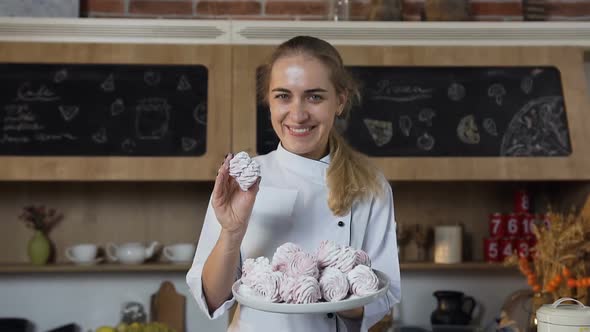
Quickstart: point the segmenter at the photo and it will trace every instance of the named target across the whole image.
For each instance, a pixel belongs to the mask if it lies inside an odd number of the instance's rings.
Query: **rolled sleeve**
[[[373,200],[369,219],[363,243],[363,248],[371,258],[372,264],[372,268],[380,271],[386,274],[390,280],[390,284],[386,295],[369,304],[364,307],[364,314],[361,324],[360,331],[365,332],[383,318],[386,314],[390,313],[394,304],[400,302],[401,298],[401,284],[396,236],[396,225],[394,213],[393,195],[391,187],[386,180],[384,186],[385,194],[380,197]]]
[[[233,296],[222,304],[218,309],[211,313],[206,301],[203,291],[202,282],[202,273],[204,264],[214,247],[221,231],[221,228],[215,216],[214,212],[210,203],[209,204],[202,230],[200,235],[192,265],[186,276],[186,281],[189,287],[191,294],[196,301],[199,307],[209,319],[215,319],[221,316],[226,312],[234,305],[235,301]]]

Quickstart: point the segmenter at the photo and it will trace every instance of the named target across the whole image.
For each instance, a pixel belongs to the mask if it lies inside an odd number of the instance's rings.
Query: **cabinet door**
[[[73,122],[62,124],[81,134],[68,137],[82,137],[87,140],[75,146],[70,142],[57,143],[46,149],[42,145],[6,148],[10,134],[33,142],[41,137],[32,134],[17,136],[18,127],[3,127],[4,151],[0,157],[0,180],[128,180],[155,181],[178,180],[210,180],[215,178],[219,164],[230,148],[230,60],[230,47],[226,45],[173,45],[82,43],[37,43],[3,42],[0,46],[0,63],[13,72],[11,90],[19,90],[19,82],[24,82],[32,99],[67,77],[67,71],[46,84],[29,84],[29,78],[35,76],[33,69],[19,74],[19,69],[31,64],[48,67],[57,65],[100,68],[118,66],[120,73],[129,73],[128,68],[133,67],[140,81],[111,78],[91,78],[88,70],[77,76],[80,81],[97,80],[107,85],[97,84],[95,96],[99,98],[109,92],[109,84],[128,87],[120,93],[119,103],[127,102],[126,109],[115,104],[114,108],[103,107],[98,110],[113,116],[126,112],[127,116],[124,129],[114,119],[107,122],[118,130],[117,142],[123,150],[101,150],[95,155],[87,150],[96,149],[93,139],[101,143],[109,139],[108,128],[97,128],[97,133],[80,128],[95,128],[87,123]],[[17,97],[22,103],[10,106],[7,95],[0,113],[6,122],[18,112],[31,106],[26,104],[27,97]],[[85,122],[104,121],[82,107],[65,105],[61,110],[66,122],[75,114],[85,112]],[[60,93],[63,100],[76,100],[77,88],[71,86]],[[193,70],[173,76],[166,68],[198,68],[200,78],[196,78]],[[203,99],[201,104],[191,103],[190,94],[179,97],[181,92],[192,93],[198,87]],[[165,98],[151,92],[159,83],[162,90],[166,84]],[[44,132],[42,139],[56,138]],[[48,123],[34,124],[41,129]],[[178,126],[183,126],[185,132],[179,133]],[[149,71],[151,65],[159,70]],[[19,91],[12,91],[11,94],[18,95]],[[198,153],[193,151],[200,144]],[[57,112],[53,104],[51,112]],[[147,68],[144,72],[136,68]],[[179,120],[181,111],[184,117]],[[84,93],[93,94],[86,89]]]
[[[359,67],[444,68],[462,67],[467,68],[498,67],[552,67],[560,78],[565,108],[571,153],[560,156],[508,156],[500,154],[496,156],[463,155],[415,156],[371,156],[371,160],[381,169],[389,180],[521,180],[586,179],[590,178],[590,151],[585,143],[590,137],[586,129],[590,124],[590,117],[584,116],[584,110],[588,105],[583,64],[583,52],[576,48],[536,47],[398,47],[352,46],[338,46],[346,65]],[[244,150],[254,154],[274,144],[271,139],[264,143],[264,130],[268,131],[268,127],[261,129],[260,115],[257,123],[256,86],[256,70],[269,56],[273,50],[272,46],[248,46],[233,46],[233,89],[234,93],[232,149],[236,151]],[[483,119],[479,119],[477,125],[482,136],[484,130]],[[454,135],[458,127],[454,122],[447,131]],[[359,123],[356,128],[369,127],[372,123]],[[445,117],[444,110],[439,110],[436,117]],[[507,123],[504,128],[497,128],[500,133],[507,132]],[[389,130],[399,131],[397,122]],[[534,122],[522,125],[534,129]],[[501,135],[495,140],[500,141],[505,137]]]

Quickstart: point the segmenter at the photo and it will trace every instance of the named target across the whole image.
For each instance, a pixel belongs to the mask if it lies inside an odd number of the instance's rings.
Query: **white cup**
[[[94,244],[77,244],[67,248],[65,252],[66,257],[71,261],[77,264],[92,264],[97,262],[101,260],[100,258],[97,259],[96,257],[98,249],[98,246]]]
[[[176,263],[184,263],[191,262],[194,256],[195,250],[196,248],[194,244],[190,243],[178,243],[170,245],[164,247],[163,251],[163,255],[170,261]]]
[[[462,261],[462,227],[458,225],[454,226],[435,226],[434,245],[434,263],[444,263],[448,264],[459,263]]]

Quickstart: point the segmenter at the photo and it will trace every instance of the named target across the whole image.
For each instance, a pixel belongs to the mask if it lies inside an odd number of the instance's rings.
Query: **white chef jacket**
[[[276,248],[286,242],[293,242],[312,254],[323,240],[331,240],[341,245],[347,245],[365,250],[372,260],[372,267],[387,274],[391,281],[388,292],[378,300],[365,306],[363,319],[354,321],[334,315],[320,314],[281,314],[260,311],[241,305],[227,331],[257,331],[318,331],[365,331],[381,319],[401,297],[400,276],[396,238],[392,190],[388,182],[380,175],[384,189],[384,196],[353,204],[351,212],[344,216],[335,216],[327,205],[328,190],[325,179],[329,161],[329,156],[319,160],[313,160],[289,152],[279,144],[277,150],[254,158],[260,164],[261,183],[241,248],[240,266],[245,259],[265,256],[271,260]],[[200,308],[211,319],[215,319],[230,309],[236,300],[232,297],[210,315],[202,289],[202,269],[219,236],[221,229],[210,202],[192,265],[186,276],[187,283]]]

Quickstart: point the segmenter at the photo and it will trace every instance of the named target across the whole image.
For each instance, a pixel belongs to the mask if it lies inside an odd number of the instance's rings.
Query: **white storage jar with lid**
[[[584,304],[577,300],[572,298],[562,298],[551,304],[546,304],[540,307],[536,312],[537,324],[537,332],[590,332],[590,307],[585,306]],[[576,304],[562,304],[567,301],[572,301]]]

